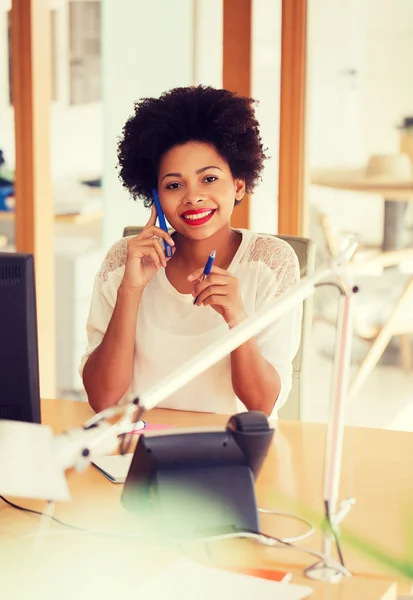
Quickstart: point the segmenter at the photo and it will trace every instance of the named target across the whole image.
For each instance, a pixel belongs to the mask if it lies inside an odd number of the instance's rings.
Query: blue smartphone
[[[152,189],[152,195],[155,206],[158,219],[159,223],[159,227],[168,233],[168,229],[165,217],[163,212],[161,206],[158,193],[156,189]],[[163,240],[165,252],[166,257],[171,258],[173,255],[172,247],[164,240]]]

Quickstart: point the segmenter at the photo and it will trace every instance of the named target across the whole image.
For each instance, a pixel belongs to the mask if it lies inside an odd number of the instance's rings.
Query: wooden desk
[[[315,185],[340,190],[353,191],[361,193],[371,193],[381,195],[384,200],[384,212],[383,237],[382,250],[387,251],[394,250],[402,248],[402,236],[404,225],[404,214],[406,210],[408,202],[413,202],[413,186],[411,182],[404,184],[402,183],[389,187],[377,184],[365,182],[365,184],[356,183],[348,177],[340,177],[340,170],[332,169],[325,169],[321,170],[314,170],[310,175],[311,183]]]
[[[345,527],[397,554],[403,554],[405,525],[403,521],[413,496],[411,477],[413,469],[413,435],[406,433],[358,428],[346,428],[341,497],[356,496],[357,503],[346,519]],[[294,502],[299,502],[322,515],[321,499],[325,426],[317,424],[281,421],[272,446],[256,485],[259,506],[269,508],[299,512]],[[76,570],[85,565],[102,574],[107,570],[111,575],[105,579],[105,590],[116,579],[117,591],[120,585],[114,573],[123,574],[129,582],[130,568],[136,576],[137,564],[153,569],[171,558],[172,549],[155,547],[149,544],[132,545],[132,541],[72,534],[54,523],[50,528],[56,534],[46,538],[45,546],[53,552],[48,557],[56,577],[69,577],[68,565],[63,573],[61,564],[72,564],[76,555]],[[68,472],[68,479],[73,501],[57,505],[55,516],[78,526],[99,531],[130,532],[134,526],[134,518],[120,506],[121,486],[112,484],[92,467],[83,473]],[[381,566],[356,553],[353,549],[344,543],[343,548],[347,566],[356,576],[336,586],[311,582],[315,590],[312,599],[390,599],[396,597],[396,586],[391,583],[394,576],[384,571]],[[294,582],[309,585],[311,581],[302,576],[302,569],[314,562],[312,557],[294,550],[264,548],[252,543],[236,541],[225,546],[209,545],[213,558],[220,562],[292,569]],[[3,571],[9,573],[5,567],[12,558],[21,562],[29,555],[25,569],[33,565],[33,558],[19,536],[34,533],[39,525],[39,518],[8,507],[0,502],[0,559]],[[93,412],[87,404],[67,401],[44,401],[42,406],[43,422],[50,425],[57,432],[82,424]],[[186,413],[168,410],[155,410],[147,413],[147,422],[172,424],[176,426],[225,424],[228,417],[221,415]],[[280,537],[292,536],[304,532],[301,526],[278,518],[262,516],[262,530]],[[318,534],[301,544],[318,550],[322,547]],[[39,501],[17,500],[23,505],[41,510],[42,505]],[[202,549],[204,561],[209,555]],[[20,577],[18,585],[25,585]],[[91,556],[96,558],[91,566]]]
[[[318,169],[311,171],[311,183],[315,185],[336,189],[366,193],[374,193],[382,196],[390,201],[413,201],[413,186],[411,182],[405,184],[401,182],[399,185],[387,186],[366,182],[364,184],[352,182],[349,177],[340,178],[340,170],[334,169]]]

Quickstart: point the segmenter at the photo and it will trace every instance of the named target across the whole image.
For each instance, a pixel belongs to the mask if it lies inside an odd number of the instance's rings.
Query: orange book
[[[218,568],[236,573],[242,574],[274,581],[287,583],[292,579],[292,574],[288,572],[274,569],[252,568],[245,567],[219,566]]]

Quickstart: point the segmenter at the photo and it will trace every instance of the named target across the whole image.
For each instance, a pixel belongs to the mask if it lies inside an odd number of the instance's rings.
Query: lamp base
[[[307,568],[304,572],[307,577],[314,580],[320,581],[324,581],[328,583],[339,583],[343,577],[350,577],[352,574],[343,567],[340,570],[337,566],[328,564],[322,560]]]

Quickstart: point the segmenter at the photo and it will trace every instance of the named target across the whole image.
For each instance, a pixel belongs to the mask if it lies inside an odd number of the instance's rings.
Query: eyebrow
[[[218,167],[213,165],[209,165],[201,168],[196,171],[197,176],[198,175],[210,169],[217,169],[221,171],[222,171],[222,169]],[[174,172],[176,173],[168,173],[163,176],[161,180],[162,181],[167,177],[182,177],[182,174],[178,172]]]

